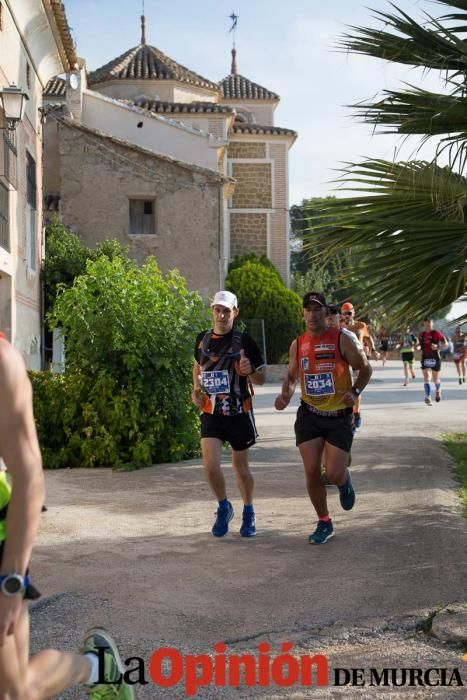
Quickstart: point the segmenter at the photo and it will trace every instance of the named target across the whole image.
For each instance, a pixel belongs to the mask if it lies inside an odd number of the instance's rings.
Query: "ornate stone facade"
[[[257,142],[245,142],[233,141],[229,143],[228,152],[228,157],[231,159],[242,159],[246,158],[251,159],[264,159],[266,156],[266,143]]]
[[[247,209],[268,208],[272,208],[272,176],[270,163],[258,164],[233,162],[231,172],[233,177],[237,182],[232,200],[232,209]]]

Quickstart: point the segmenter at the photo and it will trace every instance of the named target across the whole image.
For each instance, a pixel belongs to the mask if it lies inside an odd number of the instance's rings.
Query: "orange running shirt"
[[[367,324],[362,321],[354,320],[353,324],[350,325],[346,328],[356,334],[358,339],[363,342],[365,338],[370,339],[370,335]]]
[[[334,411],[348,408],[342,399],[343,394],[352,388],[352,378],[349,363],[342,357],[339,347],[339,341],[341,333],[340,329],[330,328],[316,338],[307,332],[297,339],[297,353],[298,369],[301,385],[301,397],[302,401],[322,411]]]

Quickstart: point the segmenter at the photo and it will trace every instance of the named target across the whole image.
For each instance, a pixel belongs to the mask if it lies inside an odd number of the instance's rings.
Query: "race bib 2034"
[[[304,374],[305,390],[306,395],[313,397],[333,395],[335,392],[333,377],[333,373],[319,373],[317,374]]]

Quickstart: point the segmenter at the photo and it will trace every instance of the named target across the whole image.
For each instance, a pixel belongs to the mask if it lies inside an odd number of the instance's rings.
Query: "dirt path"
[[[363,403],[364,424],[354,444],[352,472],[357,494],[356,508],[349,514],[340,509],[335,488],[329,491],[330,508],[337,536],[323,547],[310,547],[306,542],[315,519],[305,493],[303,471],[293,437],[294,410],[278,414],[271,406],[279,385],[265,385],[256,394],[256,413],[261,439],[251,453],[256,483],[257,538],[248,541],[238,535],[241,507],[233,475],[225,455],[228,490],[236,511],[231,534],[219,541],[210,535],[215,505],[204,482],[199,461],[153,467],[134,473],[114,474],[105,470],[71,470],[47,473],[48,507],[34,556],[32,574],[45,595],[32,612],[34,645],[54,644],[69,649],[77,648],[83,630],[97,622],[113,630],[121,643],[124,656],[148,657],[163,645],[190,654],[213,653],[214,644],[225,641],[229,653],[257,652],[258,643],[269,642],[272,656],[280,654],[282,641],[294,643],[293,653],[324,653],[331,667],[460,667],[467,683],[466,664],[459,651],[415,631],[416,624],[438,608],[465,600],[467,527],[462,517],[448,457],[436,438],[442,431],[466,430],[467,388],[456,385],[453,365],[446,365],[442,403],[425,407],[421,379],[403,389],[399,364],[394,361],[384,368],[377,368]],[[309,690],[220,690],[212,687],[201,694],[207,697],[305,697]],[[383,697],[396,691],[363,687],[316,690],[315,697]],[[452,688],[399,688],[408,697],[452,697],[460,691]],[[138,689],[138,698],[185,697],[181,686],[162,692],[151,683]],[[73,691],[62,698],[85,697],[81,691]]]

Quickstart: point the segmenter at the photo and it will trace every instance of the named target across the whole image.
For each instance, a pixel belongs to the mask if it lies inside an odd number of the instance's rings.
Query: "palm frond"
[[[458,134],[461,139],[467,139],[467,96],[459,96],[435,93],[412,86],[410,90],[398,91],[384,90],[382,99],[373,103],[359,103],[352,106],[356,111],[354,115],[363,122],[379,126],[393,128],[384,129],[382,133],[416,134],[423,135],[427,137],[444,134]]]
[[[383,303],[400,318],[407,314],[417,315],[442,309],[466,293],[467,268],[467,225],[464,218],[467,207],[467,182],[465,178],[435,164],[421,161],[394,163],[382,160],[370,160],[360,164],[349,164],[343,170],[339,182],[341,191],[368,192],[357,196],[332,200],[322,209],[310,215],[310,232],[305,235],[305,245],[311,257],[321,256],[329,260],[337,253],[356,247],[364,260],[363,271],[365,282],[372,282],[366,292],[368,307]],[[314,217],[320,217],[319,225],[313,226]]]
[[[445,28],[436,20],[428,16],[429,21],[427,25],[423,26],[393,4],[397,14],[374,11],[374,17],[380,20],[384,26],[396,32],[375,28],[349,27],[354,32],[344,34],[337,45],[337,49],[380,58],[388,61],[444,71],[454,71],[460,74],[465,74],[467,70],[467,44],[459,37],[454,29]]]
[[[458,9],[463,10],[467,12],[467,0],[435,0],[436,4],[442,5],[446,5],[450,7],[454,7]],[[460,17],[465,17],[465,15],[460,15]]]

